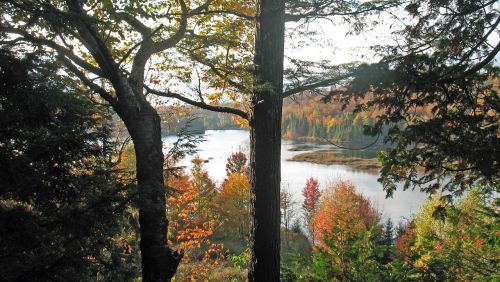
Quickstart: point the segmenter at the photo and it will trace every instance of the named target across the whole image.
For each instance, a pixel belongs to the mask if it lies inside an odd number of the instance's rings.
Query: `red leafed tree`
[[[332,242],[343,246],[343,240],[350,237],[354,234],[368,230],[379,222],[379,214],[371,205],[369,201],[364,196],[357,194],[354,185],[349,182],[340,181],[331,188],[323,197],[318,210],[313,219],[315,230],[314,237],[322,246],[325,238],[339,242]]]
[[[318,210],[313,219],[315,228],[314,237],[317,243],[313,259],[315,267],[323,281],[382,281],[382,266],[379,261],[381,252],[377,245],[379,230],[379,214],[371,205],[368,199],[357,193],[353,183],[340,181],[323,192]]]
[[[313,239],[314,244],[314,225],[312,220],[319,207],[320,192],[319,189],[318,181],[311,176],[307,181],[303,191],[304,201],[302,205],[303,210],[306,223],[310,234]]]
[[[395,241],[395,246],[397,251],[404,255],[405,259],[409,259],[412,255],[412,251],[411,248],[412,244],[415,239],[415,230],[413,224],[410,224],[405,227],[404,233],[401,234]]]
[[[226,167],[226,172],[228,176],[235,173],[244,174],[246,174],[246,169],[247,171],[246,165],[247,159],[244,153],[242,152],[235,152],[230,155],[227,160]]]

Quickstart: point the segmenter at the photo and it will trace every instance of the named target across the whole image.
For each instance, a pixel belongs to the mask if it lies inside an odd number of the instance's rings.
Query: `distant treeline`
[[[179,133],[181,129],[186,129],[192,132],[202,134],[207,130],[216,130],[239,129],[244,128],[236,122],[231,115],[223,113],[219,113],[186,106],[174,111],[170,109],[163,111],[163,120],[166,121],[162,123],[162,135],[174,135]]]
[[[323,115],[319,106],[315,105],[312,119],[310,113],[309,115],[298,113],[291,113],[283,118],[282,129],[282,136],[287,139],[305,139],[318,140],[327,139],[336,142],[346,142],[350,143],[365,142],[371,138],[363,134],[363,125],[369,123],[370,119],[361,119],[349,112],[345,112],[335,116]]]
[[[288,100],[284,102],[283,111],[282,136],[287,139],[302,139],[316,141],[325,141],[327,140],[338,143],[347,143],[353,145],[367,144],[371,142],[375,141],[375,137],[367,136],[363,134],[364,126],[372,124],[376,113],[369,113],[365,112],[357,114],[353,113],[354,105],[349,105],[343,110],[341,103],[325,103],[320,100],[322,96],[316,95],[303,96],[293,100]]]
[[[293,100],[289,99],[285,100],[283,110],[282,137],[286,139],[316,141],[324,142],[327,140],[339,143],[347,143],[351,145],[359,145],[368,144],[374,141],[375,137],[367,136],[363,134],[364,125],[372,124],[376,113],[369,113],[365,112],[357,114],[353,113],[354,105],[349,105],[343,110],[341,103],[325,103],[320,100],[321,96],[316,95],[298,97]],[[194,107],[185,106],[180,109],[176,109],[175,113],[171,110],[164,110],[164,117],[165,115],[162,131],[164,135],[172,135],[178,133],[180,129],[186,127],[191,131],[202,133],[207,130],[241,129],[246,127],[239,124],[231,115],[223,113],[219,113],[193,108]],[[382,143],[381,137],[378,143]]]

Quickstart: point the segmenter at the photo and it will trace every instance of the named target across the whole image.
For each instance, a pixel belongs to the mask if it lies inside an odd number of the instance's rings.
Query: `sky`
[[[333,64],[341,64],[356,61],[373,62],[377,59],[369,47],[375,45],[382,45],[396,43],[390,33],[403,27],[401,25],[390,19],[389,15],[383,13],[375,18],[370,18],[380,23],[370,30],[366,30],[358,35],[347,35],[349,28],[349,24],[339,24],[335,25],[326,20],[317,20],[313,23],[309,25],[309,29],[318,33],[316,39],[321,42],[314,42],[309,38],[304,37],[292,40],[287,37],[287,41],[285,45],[285,55],[293,58],[312,61],[328,60]],[[500,29],[497,32],[492,34],[489,39],[491,45],[495,46],[500,39]],[[500,52],[495,58],[495,65],[500,67]],[[301,48],[297,48],[298,42],[302,40],[307,44]],[[287,23],[287,30],[293,29],[295,24],[291,23]],[[496,8],[500,9],[500,1],[496,4]]]
[[[356,35],[348,35],[350,28],[349,24],[341,23],[334,24],[326,20],[317,20],[307,26],[309,31],[317,32],[316,36],[310,37],[300,37],[290,32],[295,28],[296,24],[292,23],[287,23],[287,35],[285,47],[285,55],[293,58],[312,61],[328,60],[333,64],[342,64],[357,61],[363,61],[372,62],[376,59],[373,54],[369,49],[370,46],[381,44],[387,44],[392,42],[391,35],[388,31],[387,25],[394,24],[387,16],[382,14],[377,20],[380,25],[365,30],[361,33]],[[302,44],[303,48],[297,47]],[[294,37],[293,41],[289,35]]]
[[[323,60],[327,61],[329,65],[338,65],[356,61],[372,63],[380,59],[375,56],[374,52],[370,50],[370,47],[376,45],[393,45],[396,41],[391,33],[396,30],[402,30],[403,24],[394,21],[392,16],[385,12],[378,15],[367,18],[366,23],[377,20],[378,24],[355,35],[349,34],[350,28],[349,24],[337,22],[336,24],[324,19],[317,20],[307,25],[307,30],[316,33],[314,36],[303,36],[293,30],[297,27],[297,23],[292,22],[288,22],[286,26],[285,53],[285,69],[290,64],[286,61],[290,58],[317,62]],[[492,36],[490,41],[494,46],[500,39],[499,34],[497,33]],[[497,56],[495,65],[500,65],[500,54]],[[393,14],[398,14],[398,11],[392,11]]]

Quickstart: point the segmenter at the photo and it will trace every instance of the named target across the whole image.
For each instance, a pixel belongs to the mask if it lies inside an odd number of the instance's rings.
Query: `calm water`
[[[286,161],[292,157],[305,151],[288,151],[298,144],[291,141],[284,140],[282,146],[281,168],[282,172],[282,187],[292,192],[299,203],[303,201],[302,191],[307,179],[311,176],[318,179],[321,189],[333,182],[340,179],[349,180],[355,184],[359,192],[365,195],[385,217],[390,217],[396,222],[409,217],[417,212],[427,196],[419,191],[395,191],[393,198],[387,199],[381,185],[376,181],[379,175],[360,171],[356,171],[347,166],[341,165],[325,165]],[[249,146],[249,132],[242,130],[208,130],[204,137],[205,141],[199,145],[199,156],[208,161],[204,166],[213,180],[219,184],[223,181],[225,174],[225,168],[226,160],[232,152],[242,151],[248,154]],[[166,147],[175,140],[175,137],[171,136],[163,138]],[[190,157],[181,161],[181,165],[191,167]],[[329,148],[325,144],[320,148]]]

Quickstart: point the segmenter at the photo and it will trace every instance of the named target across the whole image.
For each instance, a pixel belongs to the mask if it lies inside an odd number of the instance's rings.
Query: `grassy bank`
[[[317,150],[319,151],[307,152],[298,154],[292,157],[289,161],[306,162],[328,165],[336,164],[349,166],[354,169],[372,172],[374,173],[378,172],[381,166],[377,159],[373,158],[368,159],[364,158],[347,156],[339,154],[333,150]]]

